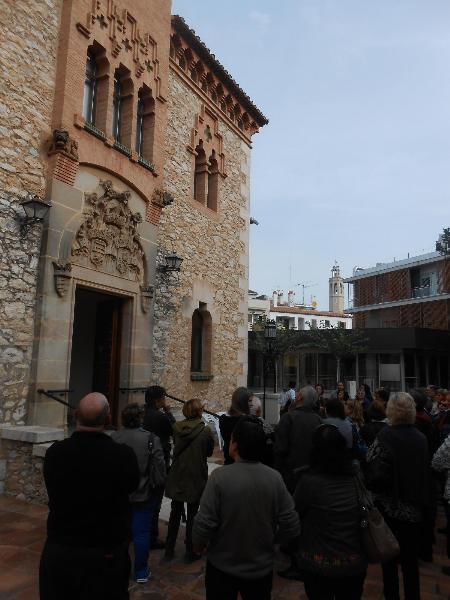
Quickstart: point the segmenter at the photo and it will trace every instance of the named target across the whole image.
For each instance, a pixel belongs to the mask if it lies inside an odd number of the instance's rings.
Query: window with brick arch
[[[133,108],[133,83],[131,77],[130,71],[123,67],[119,67],[114,74],[114,81],[112,109],[112,134],[115,141],[131,149],[132,122]]]
[[[82,110],[82,115],[88,125],[94,126],[102,131],[106,131],[107,100],[108,96],[109,78],[109,62],[106,57],[106,50],[95,41],[89,47],[87,52]]]
[[[212,210],[217,211],[218,199],[219,175],[218,163],[216,157],[214,149],[209,159],[208,185],[207,202],[207,206]]]
[[[136,152],[149,163],[153,162],[154,146],[155,118],[155,103],[150,89],[146,86],[142,86],[138,93],[136,135]]]
[[[95,121],[96,96],[97,78],[97,64],[96,59],[92,52],[88,51],[86,63],[86,67],[84,87],[83,104],[82,113],[84,118],[87,123],[94,125]]]
[[[212,319],[207,307],[206,303],[199,302],[199,308],[194,311],[192,317],[191,348],[191,372],[209,374],[211,373],[211,351],[212,329]]]
[[[208,189],[208,166],[205,152],[203,148],[203,142],[201,140],[195,151],[195,161],[194,184],[194,198],[202,204],[206,206]]]

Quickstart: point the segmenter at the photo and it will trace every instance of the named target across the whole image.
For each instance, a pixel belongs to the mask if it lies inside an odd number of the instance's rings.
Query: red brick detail
[[[161,212],[161,208],[152,203],[148,203],[147,206],[146,217],[146,221],[147,221],[154,225],[158,225],[160,220]]]
[[[353,328],[358,329],[363,329],[367,326],[366,325],[367,312],[359,312],[354,314],[353,324]]]
[[[49,161],[50,171],[53,178],[63,182],[70,186],[74,185],[78,167],[78,162],[71,159],[61,154],[54,155]]]
[[[399,327],[422,327],[422,304],[416,304],[412,305],[403,306],[399,307],[400,318],[399,319]]]
[[[442,301],[430,302],[422,305],[423,309],[423,313],[422,318],[423,322],[422,327],[443,330],[448,330],[448,301],[444,300],[440,300]]]
[[[409,298],[411,294],[409,276],[409,272],[406,268],[402,270],[395,271],[366,278],[359,281],[355,282],[354,295],[357,306],[363,306],[395,301]]]

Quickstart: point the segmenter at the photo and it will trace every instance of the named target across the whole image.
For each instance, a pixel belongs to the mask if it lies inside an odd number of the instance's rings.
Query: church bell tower
[[[329,310],[333,312],[344,313],[344,286],[343,279],[340,274],[340,270],[339,266],[336,262],[331,271],[331,276],[329,279]]]

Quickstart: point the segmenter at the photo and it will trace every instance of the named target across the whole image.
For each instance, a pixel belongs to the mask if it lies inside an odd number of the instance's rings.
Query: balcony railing
[[[433,294],[431,286],[422,286],[420,287],[412,288],[412,298],[423,298],[428,297],[437,293],[437,290],[433,290]]]

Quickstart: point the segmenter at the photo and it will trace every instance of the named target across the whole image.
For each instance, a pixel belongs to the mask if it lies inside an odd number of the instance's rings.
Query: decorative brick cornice
[[[130,53],[135,66],[134,74],[136,78],[140,78],[145,72],[152,74],[155,84],[155,97],[162,102],[166,102],[166,98],[161,93],[161,80],[159,74],[159,64],[157,44],[149,33],[144,33],[139,29],[137,21],[127,9],[120,10],[114,0],[107,0],[105,4],[102,0],[92,0],[91,10],[87,13],[85,23],[79,22],[75,25],[79,32],[87,38],[90,39],[95,29],[107,29],[111,43],[110,53],[115,59],[122,53]]]
[[[205,150],[208,150],[208,156],[214,149],[217,159],[219,172],[222,177],[226,177],[225,164],[225,156],[223,152],[223,138],[219,131],[219,123],[217,115],[204,104],[202,104],[200,112],[195,118],[194,126],[191,131],[191,138],[190,143],[187,147],[188,151],[195,155],[195,149],[201,139]]]
[[[222,96],[234,110],[240,105],[251,119],[256,129],[253,133],[263,126],[268,124],[268,120],[213,54],[196,34],[194,30],[190,28],[182,17],[175,14],[172,18],[173,35],[171,40],[176,53],[181,56],[180,50],[187,56],[188,60],[187,68],[192,67],[199,67],[199,80],[200,86],[205,83],[212,89],[217,88],[219,82],[225,86],[228,92]],[[193,56],[192,51],[198,56]],[[197,58],[202,62],[198,63]],[[189,49],[191,53],[185,51]]]

